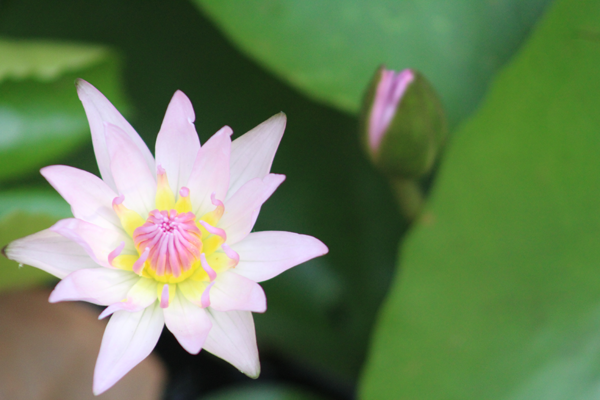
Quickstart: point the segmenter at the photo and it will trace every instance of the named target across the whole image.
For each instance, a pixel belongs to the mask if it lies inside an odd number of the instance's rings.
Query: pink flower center
[[[201,232],[195,222],[195,215],[190,212],[177,214],[176,210],[165,211],[153,210],[145,223],[133,231],[133,240],[141,256],[134,268],[140,270],[146,265],[159,277],[170,275],[177,278],[184,272],[190,270],[195,262],[199,260],[202,249]]]

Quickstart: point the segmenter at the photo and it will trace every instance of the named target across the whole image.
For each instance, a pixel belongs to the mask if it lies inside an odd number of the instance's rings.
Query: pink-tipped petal
[[[197,222],[204,227],[210,234],[219,236],[225,240],[227,239],[227,236],[225,230],[211,225],[204,221],[201,220]]]
[[[173,334],[184,349],[192,354],[198,354],[200,351],[212,326],[210,319],[206,310],[193,304],[186,299],[178,290],[177,293],[168,308],[164,309],[164,313],[165,323],[167,327]]]
[[[227,233],[227,243],[231,246],[246,237],[252,229],[256,220],[256,216],[264,202],[268,199],[277,188],[285,179],[285,175],[269,174],[263,178],[256,178],[248,182],[238,190],[236,194],[226,201],[225,209],[225,213],[219,222],[218,227],[224,229]]]
[[[212,324],[212,328],[203,346],[205,350],[221,358],[230,363],[242,372],[252,378],[257,378],[260,373],[260,365],[256,340],[254,324],[252,315],[250,311],[234,311],[222,312],[210,309],[206,309],[209,311]]]
[[[235,251],[228,245],[224,242],[221,247],[227,257],[233,261],[233,265],[230,267],[234,268],[239,263],[240,259],[239,254]]]
[[[121,242],[121,244],[111,252],[109,253],[108,258],[108,262],[112,267],[112,263],[115,258],[120,255],[123,250],[125,246],[125,242]]]
[[[232,143],[231,150],[231,175],[229,189],[226,197],[229,198],[235,194],[241,187],[249,181],[255,178],[263,178],[269,173],[276,152],[284,132],[286,124],[286,117],[284,113],[279,113],[238,138]]]
[[[204,252],[200,255],[201,265],[204,270],[208,275],[211,283],[212,282],[213,282],[217,276],[216,272],[214,271],[208,263]]]
[[[108,229],[123,230],[118,218],[113,211],[111,205],[112,200],[116,195],[114,191],[102,180],[89,172],[66,166],[60,165],[56,165],[42,168],[40,172],[71,206],[74,217]]]
[[[202,293],[200,302],[202,308],[206,308],[210,306],[211,305],[210,298],[210,291],[213,286],[214,286],[215,282],[214,281],[209,284],[206,287]]]
[[[59,282],[51,294],[49,300],[52,303],[63,301],[85,301],[104,306],[121,301],[127,294],[130,289],[135,285],[140,278],[130,272],[114,269],[100,268],[78,270],[72,273]]]
[[[132,268],[133,272],[139,275],[141,275],[143,271],[146,262],[149,256],[150,252],[150,247],[146,247],[145,249],[138,259],[134,263],[133,267]]]
[[[154,173],[154,166],[148,167],[143,155],[133,141],[117,126],[110,124],[105,124],[105,133],[107,146],[111,162],[111,170],[118,193],[125,196],[125,202],[127,207],[135,211],[143,217],[155,208],[156,181]]]
[[[322,242],[313,237],[289,232],[268,231],[251,233],[244,239],[231,247],[240,255],[240,261],[235,270],[236,273],[258,282],[268,280],[297,265],[327,253],[328,249]]]
[[[58,233],[47,229],[11,242],[3,251],[8,258],[17,262],[35,267],[45,271],[59,278],[64,278],[71,273],[80,269],[99,268],[100,265],[93,261],[85,250],[80,245]]]
[[[200,142],[194,125],[195,115],[191,102],[183,92],[177,91],[172,98],[165,115],[156,143],[156,162],[166,169],[172,192],[176,193],[183,185],[187,184],[192,168],[200,147]]]
[[[131,139],[139,151],[149,168],[153,168],[154,164],[154,160],[151,153],[144,142],[132,127],[103,94],[90,84],[82,79],[78,79],[76,83],[78,95],[83,104],[90,126],[95,154],[99,169],[103,179],[113,190],[117,191],[117,187],[113,178],[111,168],[111,158],[106,144],[104,123],[107,122],[117,126]]]
[[[150,354],[158,341],[164,325],[163,311],[156,304],[141,311],[136,312],[118,311],[112,316],[105,331],[95,369],[94,376],[93,391],[96,396],[105,392],[133,368]]]
[[[211,202],[211,194],[214,192],[217,198],[224,198],[229,186],[229,160],[231,149],[231,139],[232,129],[226,126],[213,135],[201,148],[194,163],[187,185],[191,193],[192,209],[195,214],[200,216],[215,209]]]
[[[123,242],[127,243],[132,241],[124,233],[100,227],[84,221],[73,218],[65,219],[59,221],[49,229],[79,244],[95,262],[105,267],[111,268],[108,258],[109,254]]]
[[[160,300],[160,307],[164,309],[168,308],[170,300],[169,295],[169,286],[168,284],[164,284],[162,290]]]
[[[257,312],[266,312],[266,297],[264,291],[259,284],[232,271],[228,271],[219,275],[210,293],[211,308],[221,311],[243,310]]]

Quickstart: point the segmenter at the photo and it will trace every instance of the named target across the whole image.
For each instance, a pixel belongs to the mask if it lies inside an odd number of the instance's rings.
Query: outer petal
[[[79,97],[83,104],[90,126],[95,153],[101,175],[104,180],[112,189],[116,191],[116,186],[112,176],[110,165],[110,158],[105,139],[104,132],[104,121],[115,125],[125,132],[139,150],[143,157],[149,168],[154,169],[154,161],[151,153],[144,142],[131,126],[108,100],[105,96],[89,83],[81,79],[77,79],[76,84]]]
[[[217,199],[221,200],[225,198],[229,184],[229,158],[231,150],[231,137],[232,132],[231,128],[225,126],[209,139],[199,151],[190,176],[187,185],[190,190],[190,195],[192,203],[192,209],[195,214],[200,216],[215,209],[211,202],[211,195],[214,191]]]
[[[20,263],[30,265],[43,270],[59,278],[64,278],[72,272],[80,269],[101,267],[93,261],[83,248],[78,244],[58,233],[47,229],[14,241],[3,249],[4,254],[10,259]]]
[[[190,101],[186,95],[181,91],[177,91],[174,95],[167,109],[156,143],[156,164],[162,166],[167,172],[168,179],[173,193],[177,193],[181,187],[186,185],[200,147],[200,142],[193,123],[195,119],[194,111]]]
[[[241,188],[225,204],[225,212],[218,224],[218,227],[224,229],[227,234],[227,243],[231,245],[241,240],[248,235],[252,229],[262,205],[285,179],[285,175],[269,174],[262,179],[256,178],[247,183]]]
[[[111,387],[127,373],[150,354],[159,339],[164,323],[163,313],[157,303],[141,311],[133,313],[126,311],[118,311],[111,318],[105,331],[95,369],[93,389],[95,395],[99,395]]]
[[[218,275],[214,285],[210,290],[210,300],[211,308],[221,311],[243,310],[257,312],[262,312],[266,311],[266,297],[263,289],[254,281],[239,275],[232,271],[228,271]]]
[[[191,303],[178,291],[176,295],[167,308],[164,309],[164,313],[165,323],[167,327],[173,334],[184,349],[192,354],[198,354],[202,347],[210,331],[212,324],[207,311],[200,307]]]
[[[257,378],[260,373],[260,365],[256,340],[254,324],[251,312],[247,311],[237,311],[221,312],[208,308],[213,326],[204,345],[205,350],[229,362],[245,374],[252,378]]]
[[[79,244],[95,262],[110,269],[111,267],[108,261],[108,254],[124,242],[128,243],[132,241],[126,235],[120,232],[100,227],[90,223],[73,218],[65,219],[59,221],[49,229]]]
[[[111,169],[115,183],[119,193],[125,195],[125,203],[128,208],[132,209],[145,218],[150,210],[155,209],[156,182],[153,170],[149,168],[142,154],[131,139],[117,126],[110,124],[106,124],[106,140],[111,162]]]
[[[326,254],[329,250],[322,242],[313,237],[289,232],[267,231],[251,233],[243,240],[230,247],[240,255],[240,263],[235,267],[235,272],[257,282],[268,280],[288,269],[313,258]]]
[[[118,230],[122,230],[121,223],[112,208],[112,201],[117,195],[104,181],[89,172],[66,166],[58,165],[46,167],[41,169],[41,173],[71,206],[74,217],[94,224],[103,227]]]
[[[59,282],[51,294],[49,300],[51,303],[75,300],[85,301],[100,305],[108,305],[120,301],[126,296],[128,292],[140,278],[132,272],[103,268],[96,268],[79,270],[72,273]]]
[[[284,113],[279,113],[269,119],[235,140],[232,145],[231,152],[231,179],[227,196],[228,198],[235,194],[245,183],[255,178],[263,178],[269,173],[275,154],[281,140],[286,124],[286,117]]]
[[[157,288],[158,284],[155,280],[146,278],[141,278],[132,272],[127,272],[132,275],[133,275],[137,278],[126,294],[114,301],[100,314],[99,319],[102,319],[118,311],[123,310],[134,312],[140,311],[148,307],[157,300]]]

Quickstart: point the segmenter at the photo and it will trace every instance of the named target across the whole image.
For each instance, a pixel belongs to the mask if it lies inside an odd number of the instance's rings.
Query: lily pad
[[[363,399],[504,399],[584,400],[597,398],[600,373],[600,142],[600,2],[583,0],[572,1],[557,1],[516,58],[499,74],[478,114],[457,132],[447,152],[428,208],[402,247],[399,272],[379,319],[360,391]]]
[[[383,63],[393,69],[415,68],[424,73],[441,95],[452,124],[469,114],[476,106],[494,73],[516,50],[548,3],[548,0],[447,1],[443,0],[423,0],[419,1],[361,0],[263,0],[247,2],[232,0],[194,0],[215,22],[239,48],[292,85],[311,97],[349,112],[357,113],[365,89],[376,69]]]
[[[0,157],[2,164],[0,171],[0,181],[30,172],[73,150],[89,138],[89,128],[79,100],[74,89],[74,80],[79,77],[92,81],[123,110],[125,106],[119,80],[120,70],[116,55],[106,47],[42,41],[13,40],[0,38],[0,150]]]

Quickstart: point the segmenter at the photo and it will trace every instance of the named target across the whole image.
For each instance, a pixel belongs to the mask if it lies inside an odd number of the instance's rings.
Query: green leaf
[[[218,24],[235,44],[260,63],[311,97],[350,112],[357,112],[365,89],[372,75],[382,63],[393,69],[414,68],[424,73],[441,95],[447,109],[450,121],[455,122],[472,111],[477,104],[493,74],[513,53],[543,10],[549,0],[501,0],[493,2],[429,0],[413,1],[365,0],[302,0],[266,0],[243,2],[232,0],[194,0]]]
[[[360,391],[362,399],[425,399],[584,400],[598,398],[600,331],[600,72],[600,2],[589,0],[557,1],[521,52],[498,77],[478,114],[457,132],[446,155],[427,211],[405,242],[401,254],[401,273],[397,276],[378,323]]]
[[[0,158],[3,162],[0,171],[0,181],[18,175],[22,175],[47,164],[74,149],[79,145],[89,139],[89,129],[86,118],[74,87],[74,80],[79,77],[94,82],[120,109],[124,109],[123,98],[118,78],[119,68],[115,54],[105,47],[88,45],[80,45],[42,41],[31,41],[0,39],[0,132]]]
[[[59,219],[71,216],[69,206],[57,193],[45,190],[31,189],[0,193],[0,248],[14,240],[37,232],[49,227]],[[15,262],[0,255],[0,291],[8,289],[24,287],[52,282],[56,280],[52,275],[30,266],[20,266]]]
[[[72,216],[68,203],[57,193],[50,189],[20,189],[0,192],[0,219],[13,211],[20,211],[33,214],[45,214],[56,219],[68,218]]]
[[[259,384],[257,385],[247,385],[221,390],[211,394],[201,397],[205,400],[324,400],[324,398],[313,393],[293,386],[278,384]]]

